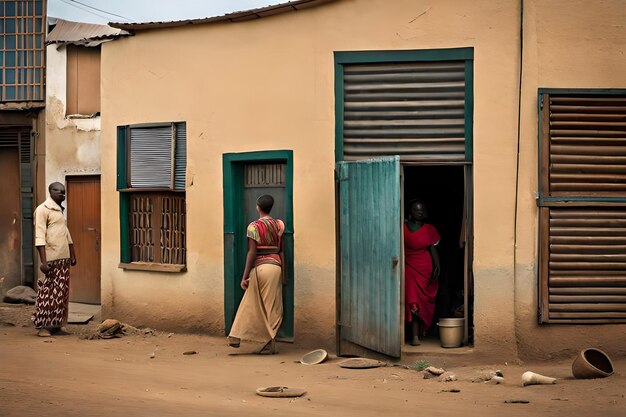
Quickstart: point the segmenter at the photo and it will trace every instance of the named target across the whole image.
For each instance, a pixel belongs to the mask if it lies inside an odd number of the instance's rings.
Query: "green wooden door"
[[[400,357],[401,349],[402,304],[401,299],[401,240],[400,169],[399,156],[353,162],[337,162],[339,239],[339,276],[338,281],[339,303],[339,345],[344,340],[393,357]]]
[[[285,150],[223,154],[224,225],[224,306],[225,334],[229,333],[236,313],[244,292],[240,287],[240,281],[244,269],[247,250],[246,228],[249,222],[257,218],[255,207],[256,198],[263,194],[270,194],[276,199],[271,215],[284,220],[286,228],[283,238],[285,254],[285,272],[288,282],[283,288],[283,321],[277,336],[277,340],[290,342],[294,341],[294,289],[295,285],[294,262],[293,195],[293,152]]]

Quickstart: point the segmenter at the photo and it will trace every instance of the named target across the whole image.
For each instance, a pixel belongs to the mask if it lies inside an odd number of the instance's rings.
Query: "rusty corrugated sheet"
[[[165,21],[136,23],[114,22],[108,23],[111,27],[133,31],[184,26],[192,24],[198,24],[222,22],[238,22],[257,19],[291,11],[296,11],[312,7],[336,0],[299,0],[297,1],[287,2],[255,9],[231,13],[220,16],[197,19],[191,19],[175,21]]]
[[[385,155],[400,155],[403,161],[430,160],[461,162],[465,160],[465,65],[463,61],[419,62],[395,63],[353,64],[344,66],[344,156],[346,160],[359,160]]]
[[[124,30],[106,25],[102,25],[89,23],[74,22],[61,19],[57,19],[56,25],[52,31],[47,35],[46,44],[72,44],[92,47],[111,40],[124,36],[128,36],[131,34]]]

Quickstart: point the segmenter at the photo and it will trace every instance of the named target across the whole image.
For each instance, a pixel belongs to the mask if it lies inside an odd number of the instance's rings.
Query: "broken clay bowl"
[[[322,349],[318,349],[310,352],[303,356],[300,362],[306,365],[314,365],[319,364],[323,362],[328,358],[328,354],[326,350]]]
[[[610,376],[614,373],[614,370],[612,362],[606,353],[598,349],[592,348],[582,350],[572,364],[572,370],[573,376],[577,379],[587,379],[602,378]]]

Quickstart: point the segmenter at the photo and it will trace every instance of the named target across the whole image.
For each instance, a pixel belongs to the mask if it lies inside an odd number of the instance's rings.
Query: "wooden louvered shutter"
[[[465,161],[465,61],[447,61],[443,62],[416,62],[361,64],[346,64],[343,70],[344,84],[343,147],[345,160],[357,160],[386,155],[399,155],[403,161],[433,160],[451,162]]]
[[[172,188],[172,165],[173,147],[174,145],[171,125],[166,126],[150,127],[130,127],[130,186],[133,188]]]
[[[543,178],[544,195],[553,197],[564,196],[585,196],[626,197],[626,97],[576,96],[563,96],[544,94],[542,102],[543,110],[543,135],[547,170]]]
[[[540,267],[541,323],[626,323],[626,97],[613,95],[542,94],[541,189],[542,201],[540,211],[541,234]]]

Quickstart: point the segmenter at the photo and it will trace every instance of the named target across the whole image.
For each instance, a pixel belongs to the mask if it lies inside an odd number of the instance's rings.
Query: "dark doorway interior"
[[[465,191],[464,166],[405,166],[404,171],[404,213],[408,216],[408,203],[413,199],[418,198],[423,200],[427,206],[429,217],[428,223],[432,224],[440,232],[441,240],[438,246],[441,262],[441,272],[434,319],[427,336],[437,337],[438,333],[437,322],[439,317],[464,317],[464,286],[465,274],[464,270],[465,240],[463,233],[465,226],[463,221],[464,211]],[[406,328],[405,335],[411,334]]]

